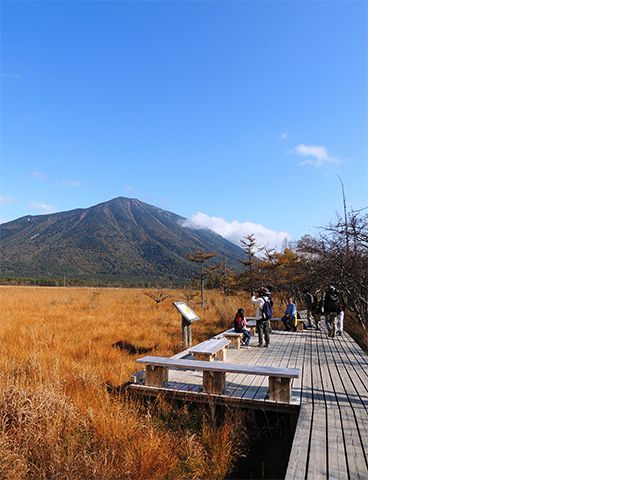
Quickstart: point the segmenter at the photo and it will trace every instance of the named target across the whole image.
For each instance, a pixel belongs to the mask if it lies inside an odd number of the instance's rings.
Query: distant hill
[[[211,259],[209,263],[216,262],[226,255],[231,268],[239,268],[244,254],[241,248],[212,231],[190,229],[181,225],[185,218],[135,199],[119,197],[92,207],[45,215],[27,216],[0,225],[0,276],[51,276],[129,278],[182,281],[193,277],[197,267],[185,258],[185,254],[197,251],[217,252],[219,257]]]

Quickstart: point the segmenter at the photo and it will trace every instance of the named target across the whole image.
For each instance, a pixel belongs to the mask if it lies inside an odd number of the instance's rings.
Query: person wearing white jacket
[[[263,287],[251,296],[251,302],[257,305],[256,310],[256,330],[258,334],[258,347],[263,347],[263,336],[264,338],[264,347],[269,349],[270,341],[270,320],[262,320],[263,307],[265,302],[269,301],[268,292]]]

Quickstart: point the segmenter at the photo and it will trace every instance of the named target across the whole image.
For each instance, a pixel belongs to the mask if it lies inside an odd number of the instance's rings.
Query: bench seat
[[[228,330],[222,333],[222,336],[226,338],[225,339],[229,340],[231,344],[229,348],[233,348],[231,346],[236,349],[239,349],[241,345],[241,341],[244,335],[243,333],[236,333],[233,328]]]
[[[208,361],[212,361],[216,360],[220,361],[224,361],[226,357],[226,352],[225,348],[231,343],[229,339],[225,338],[212,338],[188,350],[197,360]]]
[[[220,395],[225,393],[227,373],[268,376],[269,380],[269,399],[278,402],[290,403],[291,399],[291,379],[300,377],[300,370],[296,368],[289,368],[232,364],[225,363],[150,356],[146,356],[135,361],[145,365],[145,385],[159,387],[164,387],[168,379],[168,369],[175,369],[203,371],[203,390],[207,393]]]

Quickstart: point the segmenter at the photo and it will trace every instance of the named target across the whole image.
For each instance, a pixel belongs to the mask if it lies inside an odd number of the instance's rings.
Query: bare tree
[[[161,302],[167,299],[170,295],[161,288],[162,287],[157,286],[154,290],[146,291],[142,293],[156,302],[156,307],[158,307]]]
[[[248,234],[240,241],[244,246],[244,250],[247,256],[246,260],[242,261],[242,264],[247,268],[248,274],[248,279],[247,290],[252,291],[255,289],[255,282],[254,273],[255,267],[257,263],[256,253],[258,250],[257,242],[254,234]]]
[[[204,297],[204,286],[206,275],[205,269],[204,265],[206,261],[218,254],[211,252],[198,251],[198,252],[187,254],[186,257],[189,260],[200,265],[199,279],[201,291],[201,307],[204,311],[205,306]]]
[[[191,302],[197,295],[197,293],[193,291],[189,290],[186,290],[181,293],[181,296],[185,301],[187,303]]]
[[[346,308],[354,312],[361,325],[367,330],[368,324],[368,218],[363,209],[358,211],[351,210],[343,220],[339,215],[337,220],[323,227],[319,237],[304,236],[297,243],[296,250],[305,260],[307,271],[307,283],[325,286],[332,283],[342,292]],[[347,241],[349,246],[347,250]]]
[[[229,275],[226,256],[223,256],[222,262],[221,262],[216,266],[221,269],[220,288],[224,296],[226,297],[226,291],[227,293]]]

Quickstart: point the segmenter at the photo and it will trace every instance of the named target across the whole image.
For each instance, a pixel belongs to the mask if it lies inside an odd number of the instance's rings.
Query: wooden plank
[[[293,380],[292,385],[292,396],[295,398],[301,398],[302,379],[304,374],[303,370],[304,360],[304,354],[306,341],[304,335],[298,335],[294,337],[288,362],[285,366],[289,368],[297,368],[301,370],[301,374],[299,378]]]
[[[344,361],[342,348],[333,349],[329,348],[326,352],[334,354],[332,371],[336,373],[341,382],[335,382],[336,390],[339,398],[345,399],[344,404],[348,403],[351,407],[355,415],[359,432],[361,437],[366,440],[367,430],[367,420],[368,394],[362,383],[358,381],[357,377],[363,374],[363,370],[358,368],[360,363],[358,357],[351,357],[352,362]],[[339,343],[335,344],[339,347]],[[367,358],[365,356],[359,358]]]
[[[300,410],[297,422],[296,430],[291,449],[285,479],[290,480],[305,479],[309,445],[309,438],[311,430],[312,414],[313,407],[312,404],[302,404]]]
[[[312,347],[311,359],[312,379],[312,391],[313,413],[310,441],[309,455],[307,465],[307,479],[328,478],[327,439],[327,412],[324,391],[324,385],[319,363],[320,333],[314,332],[313,338],[311,343]]]
[[[341,409],[342,428],[342,432],[345,444],[345,449],[347,453],[348,475],[350,479],[366,479],[368,475],[368,460],[366,452],[367,448],[366,431],[363,439],[361,438],[362,428],[359,428],[359,421],[366,417],[367,413],[363,409],[355,410],[349,408]]]
[[[368,426],[367,418],[368,414],[362,403],[359,393],[349,378],[347,371],[349,366],[342,363],[337,357],[340,353],[332,339],[324,349],[325,358],[337,402],[337,409],[340,414],[341,435],[344,450],[333,448],[337,454],[345,453],[349,478],[366,478],[368,474],[368,436],[367,432]],[[332,446],[330,438],[329,444],[330,450]]]
[[[220,372],[241,373],[265,376],[276,376],[292,378],[300,376],[299,370],[288,368],[278,368],[266,366],[253,366],[215,362],[210,362],[194,360],[174,359],[163,357],[146,356],[135,361],[143,364],[164,367],[168,367]]]
[[[301,393],[301,405],[299,417],[290,455],[286,476],[286,480],[295,480],[307,478],[307,466],[311,441],[311,435],[313,423],[313,374],[312,366],[313,360],[313,345],[314,335],[308,331],[309,335],[304,337],[304,354],[302,358]]]
[[[366,355],[352,338],[345,333],[343,336],[337,337],[336,345],[341,349],[340,357],[344,362],[354,366],[354,373],[358,376],[353,379],[355,380],[359,380],[365,391],[368,390],[368,362]]]
[[[139,394],[151,396],[156,396],[161,395],[168,399],[177,399],[190,402],[194,402],[208,404],[213,403],[226,406],[234,406],[242,408],[249,408],[267,411],[295,413],[299,410],[299,406],[290,404],[271,402],[246,400],[246,399],[233,398],[226,396],[210,395],[203,392],[180,391],[163,388],[147,387],[143,385],[131,385],[129,388]]]
[[[320,370],[324,384],[325,402],[327,410],[327,458],[329,478],[340,478],[348,470],[346,458],[347,454],[343,434],[340,404],[335,392],[331,370],[333,369],[333,360],[331,352],[332,344],[335,348],[333,340],[322,335],[318,352]]]
[[[348,332],[344,331],[342,335],[337,337],[338,338],[345,340],[347,346],[355,357],[359,357],[360,361],[364,363],[364,364],[368,364],[368,355],[358,344]]]
[[[231,343],[227,338],[223,339],[211,339],[201,343],[190,349],[189,351],[191,354],[200,353],[214,353],[218,351]]]
[[[333,370],[337,372],[341,380],[340,393],[346,396],[350,396],[355,400],[359,400],[363,407],[368,410],[368,391],[364,388],[361,377],[362,371],[355,365],[342,357],[342,350],[337,344],[335,348],[329,350],[332,355],[332,360]]]

